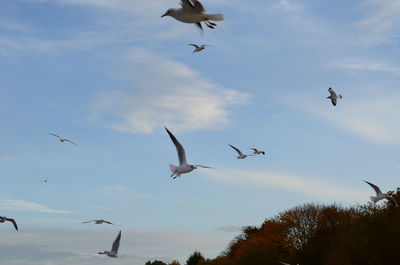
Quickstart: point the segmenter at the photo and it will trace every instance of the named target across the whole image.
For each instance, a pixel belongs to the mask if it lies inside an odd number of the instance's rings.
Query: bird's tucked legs
[[[204,21],[206,25],[206,26],[212,29],[216,28],[214,27],[218,25],[214,23],[209,21],[210,20],[206,20]]]

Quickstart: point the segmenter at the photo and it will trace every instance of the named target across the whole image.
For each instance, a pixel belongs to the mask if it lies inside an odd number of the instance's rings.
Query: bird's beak
[[[167,12],[165,13],[161,16],[161,18],[166,16],[167,14]]]

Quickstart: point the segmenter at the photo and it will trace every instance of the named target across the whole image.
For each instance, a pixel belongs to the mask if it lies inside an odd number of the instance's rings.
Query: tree
[[[187,259],[186,264],[187,265],[197,265],[201,262],[205,260],[202,254],[198,251],[194,251],[194,253]]]
[[[153,262],[149,261],[145,263],[147,264],[144,265],[167,265],[167,264],[161,261],[155,260]]]

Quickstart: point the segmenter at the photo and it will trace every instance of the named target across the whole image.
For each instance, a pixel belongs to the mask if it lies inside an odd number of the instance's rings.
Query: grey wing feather
[[[242,155],[242,152],[237,148],[229,144],[228,143],[229,146],[235,150],[236,150],[236,152],[240,155]]]
[[[61,137],[57,135],[52,133],[49,133],[49,134],[58,138],[59,138]]]
[[[382,192],[379,187],[369,182],[364,180],[364,182],[365,182],[371,186],[375,191],[377,195],[381,195],[382,193]]]
[[[334,96],[333,98],[332,96],[331,101],[334,107],[335,105],[336,107],[337,101],[337,100]]]
[[[70,139],[65,139],[65,141],[72,143],[72,144],[77,145],[77,144],[69,140]]]
[[[16,230],[18,230],[18,227],[14,219],[10,218],[6,218],[7,221],[11,222]]]
[[[336,97],[337,96],[334,90],[330,87],[328,90],[330,92],[331,96]]]
[[[121,235],[121,231],[119,231],[119,233],[115,240],[114,241],[112,245],[112,247],[111,251],[117,253],[118,253],[118,251],[120,244]]]
[[[191,10],[195,8],[193,4],[190,0],[181,0],[181,5],[183,10],[187,11]]]
[[[205,12],[205,10],[203,6],[199,1],[195,0],[193,0],[194,4],[194,8],[196,12]]]
[[[164,127],[167,132],[168,133],[176,148],[178,155],[180,165],[185,164],[186,164],[186,160],[185,151],[183,147],[171,132],[165,127]]]

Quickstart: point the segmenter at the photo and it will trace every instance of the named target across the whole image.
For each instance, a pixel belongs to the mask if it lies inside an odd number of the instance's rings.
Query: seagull
[[[18,227],[14,219],[0,216],[0,223],[4,223],[6,221],[11,222],[16,230],[18,230]]]
[[[112,245],[112,247],[111,251],[98,252],[98,254],[105,254],[110,257],[116,258],[118,253],[118,251],[120,244],[121,235],[121,231],[119,231],[119,233],[114,241]]]
[[[172,173],[171,177],[174,179],[178,177],[182,174],[188,173],[199,167],[204,168],[213,168],[211,167],[200,165],[191,165],[187,164],[186,159],[185,151],[183,147],[171,132],[165,127],[164,127],[167,132],[169,135],[176,148],[178,154],[179,162],[179,166],[175,166],[171,164],[170,165],[170,169]]]
[[[93,220],[82,222],[83,223],[87,223],[94,222],[96,224],[100,224],[105,223],[113,225],[115,225],[114,223],[101,219],[96,219],[98,220]]]
[[[338,98],[342,99],[343,98],[342,95],[337,95],[335,91],[334,91],[330,86],[328,90],[331,95],[328,97],[326,98],[331,99],[331,101],[334,107],[335,105],[336,107],[337,101]]]
[[[209,45],[201,45],[201,46],[194,44],[187,44],[192,46],[195,47],[194,52],[193,50],[193,54],[196,52],[198,52],[205,49],[206,46],[211,46]]]
[[[242,153],[239,149],[229,144],[228,145],[235,150],[238,154],[237,158],[239,159],[243,159],[247,157],[248,156],[253,156],[251,155],[246,155]]]
[[[255,148],[249,148],[253,150],[253,154],[257,155],[260,154],[265,155],[265,152],[257,149]]]
[[[220,21],[224,20],[223,14],[207,14],[203,6],[199,1],[195,0],[181,0],[181,8],[171,8],[166,11],[161,17],[168,16],[175,18],[175,19],[184,23],[195,23],[201,31],[203,28],[200,22],[204,22],[207,27],[213,29],[218,25],[210,21]]]
[[[45,179],[40,182],[44,183],[47,183],[48,182],[48,178]]]
[[[72,144],[77,145],[77,144],[69,140],[70,139],[63,138],[55,134],[51,133],[49,133],[49,134],[58,138],[60,142],[62,142],[63,144],[64,141],[69,142]]]
[[[391,202],[395,204],[396,208],[398,205],[396,201],[392,196],[387,193],[382,193],[382,192],[379,187],[369,182],[364,180],[364,182],[365,182],[371,186],[375,191],[376,192],[376,196],[371,196],[370,198],[371,200],[374,204],[380,200],[385,199],[386,199]]]

